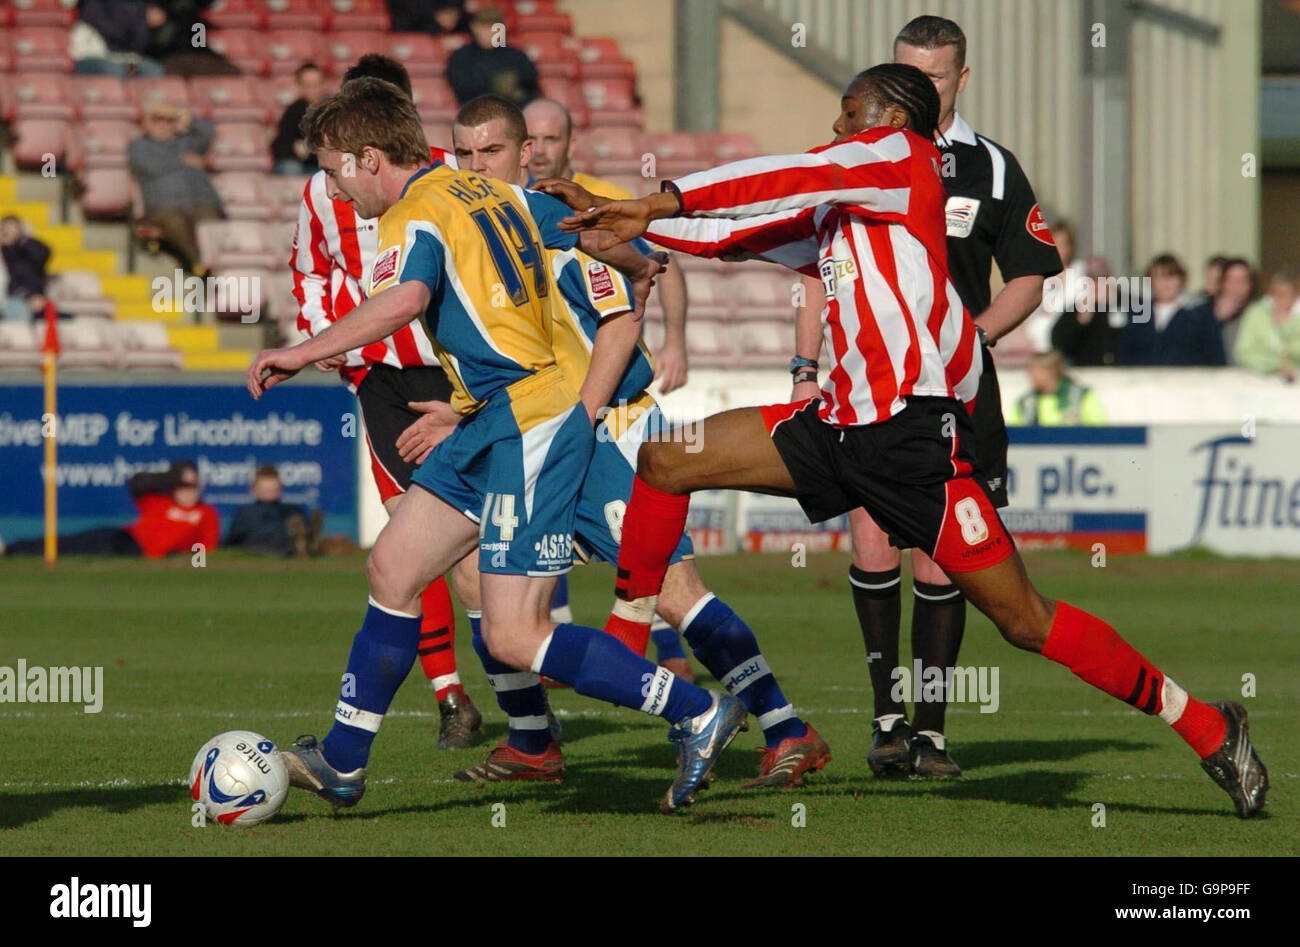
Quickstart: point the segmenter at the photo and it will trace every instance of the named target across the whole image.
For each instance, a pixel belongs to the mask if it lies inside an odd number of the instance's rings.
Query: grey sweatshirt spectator
[[[163,102],[151,102],[145,106],[145,135],[131,142],[128,151],[129,168],[140,188],[145,218],[163,231],[164,242],[177,254],[184,266],[202,276],[195,230],[196,221],[223,217],[220,200],[205,171],[203,155],[212,140],[213,125]]]

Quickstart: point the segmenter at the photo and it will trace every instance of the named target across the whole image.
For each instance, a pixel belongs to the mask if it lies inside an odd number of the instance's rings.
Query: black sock
[[[913,581],[914,599],[912,621],[912,658],[922,662],[922,670],[936,667],[946,669],[955,667],[965,627],[966,605],[963,594],[951,584],[935,584]],[[930,730],[943,733],[946,707],[946,699],[920,701],[914,708],[913,731]]]
[[[906,714],[906,705],[891,698],[894,686],[893,673],[898,666],[898,660],[901,597],[900,592],[900,571],[898,567],[885,572],[867,572],[851,566],[849,574],[852,592],[868,660],[868,668],[874,696],[874,716],[878,717],[888,714]]]

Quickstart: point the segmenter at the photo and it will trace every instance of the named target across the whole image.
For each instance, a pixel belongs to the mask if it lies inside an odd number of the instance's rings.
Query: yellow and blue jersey
[[[419,279],[432,295],[424,320],[427,332],[453,387],[452,406],[461,413],[471,412],[496,393],[557,363],[553,343],[555,297],[546,250],[573,250],[578,237],[559,231],[558,222],[572,212],[556,199],[438,163],[413,175],[400,198],[380,220],[379,241],[368,292],[372,296],[400,283]],[[575,388],[583,376],[570,379]]]

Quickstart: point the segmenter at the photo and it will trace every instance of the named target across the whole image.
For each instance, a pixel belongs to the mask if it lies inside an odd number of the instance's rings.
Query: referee
[[[894,39],[894,61],[920,68],[934,83],[941,99],[937,143],[943,156],[950,277],[988,349],[1030,315],[1041,301],[1044,279],[1062,271],[1062,264],[1029,182],[1012,153],[974,131],[956,110],[956,99],[969,80],[966,37],[956,22],[937,16],[917,16]],[[901,600],[900,552],[863,509],[850,513],[853,547],[850,583],[866,649],[874,699],[873,739],[867,762],[877,776],[957,777],[962,771],[947,752],[944,726],[947,694],[919,690],[926,698],[915,706],[911,724],[903,701],[894,699],[894,671],[898,666]],[[965,599],[924,550],[913,549],[912,657],[922,662],[922,683],[930,679],[925,672],[955,667],[965,625]],[[974,416],[976,455],[991,498],[996,507],[1006,507],[1007,436],[993,360],[986,352]],[[820,337],[801,330],[792,370],[799,380],[815,376]],[[990,298],[991,265],[996,260],[1005,285],[995,299]],[[816,382],[795,384],[795,400],[815,395]]]

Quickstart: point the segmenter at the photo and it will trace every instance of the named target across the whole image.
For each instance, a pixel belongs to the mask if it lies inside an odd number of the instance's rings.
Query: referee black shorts
[[[364,420],[373,476],[382,502],[404,493],[409,486],[415,466],[403,460],[396,447],[396,442],[401,433],[422,415],[408,407],[408,403],[435,400],[450,401],[452,388],[445,372],[440,367],[420,366],[401,368],[378,364],[372,366],[358,387],[357,394]]]
[[[1000,388],[993,359],[988,349],[982,345],[983,369],[979,382],[972,421],[975,441],[974,450],[978,475],[985,485],[994,506],[999,509],[1008,506],[1007,479],[1009,438],[1001,404]]]
[[[769,433],[796,485],[796,497],[812,522],[820,522],[863,506],[896,547],[923,549],[947,573],[973,572],[999,563],[1012,554],[1014,546],[981,483],[974,477],[973,429],[962,403],[950,398],[910,397],[903,411],[888,420],[874,424],[840,428],[819,418],[820,399],[761,408]]]

